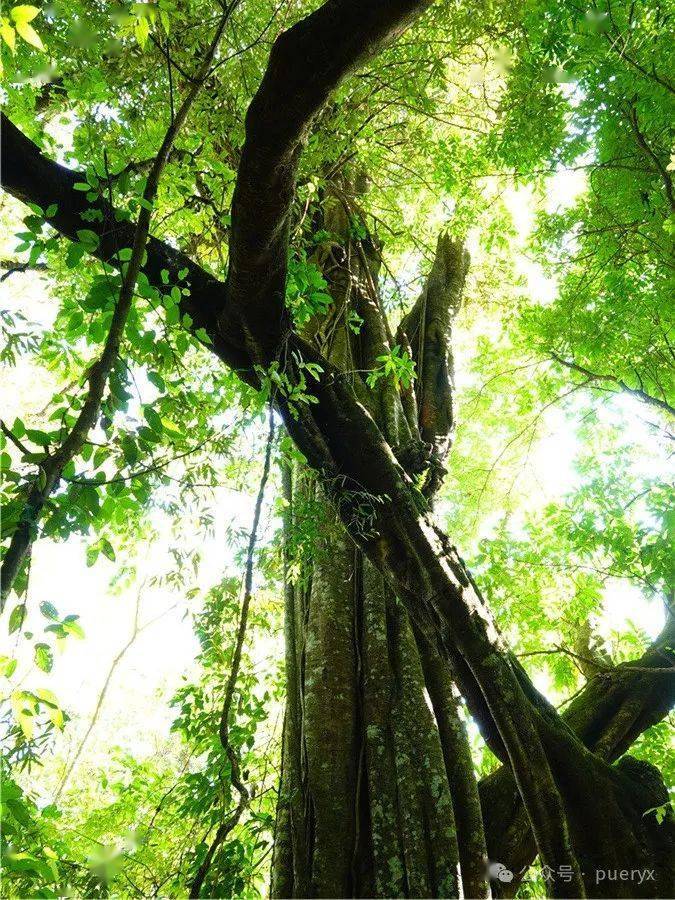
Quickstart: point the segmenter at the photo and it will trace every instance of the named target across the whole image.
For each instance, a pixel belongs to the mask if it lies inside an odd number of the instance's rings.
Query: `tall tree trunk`
[[[451,743],[462,731],[450,696],[441,700],[452,734],[444,743],[426,698],[423,666],[407,615],[379,574],[353,544],[325,501],[320,501],[324,511],[321,542],[314,545],[311,572],[286,588],[288,704],[284,730],[283,762],[272,891],[274,896],[325,897],[458,896],[458,839],[446,757],[454,765]],[[311,478],[300,474],[288,496],[287,515],[291,521],[314,488]],[[482,828],[476,843],[481,877],[475,886],[485,894]],[[474,810],[479,806],[474,780]],[[291,486],[291,475],[286,474],[286,490]],[[317,502],[314,498],[311,509],[316,516]]]
[[[447,670],[435,650],[413,631],[406,612],[382,577],[349,536],[310,472],[285,468],[287,562],[286,607],[287,710],[284,727],[283,762],[272,883],[273,896],[377,897],[457,897],[462,883],[469,896],[487,896],[485,841],[469,747]],[[324,200],[322,225],[332,238],[316,258],[330,286],[335,305],[327,318],[309,324],[308,333],[345,371],[374,367],[376,358],[393,347],[378,293],[379,248],[371,238],[351,238],[357,212],[355,183],[343,179]],[[443,237],[432,276],[424,291],[430,322],[427,336],[417,322],[418,367],[427,346],[427,366],[416,391],[402,395],[391,377],[375,381],[370,399],[374,415],[407,464],[425,471],[434,452],[441,459],[448,442],[452,416],[447,403],[439,414],[433,397],[426,396],[428,431],[425,443],[417,427],[417,407],[426,386],[450,376],[448,331],[452,312],[458,309],[467,264],[462,247]],[[307,526],[321,522],[312,539],[312,561],[291,579],[292,547]],[[433,308],[442,293],[445,316],[438,317]],[[441,422],[442,436],[435,447],[434,422]],[[350,311],[361,326],[350,327]]]

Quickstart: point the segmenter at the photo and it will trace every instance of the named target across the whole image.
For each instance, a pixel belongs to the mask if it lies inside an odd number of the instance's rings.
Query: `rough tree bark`
[[[256,384],[258,368],[280,363],[291,383],[301,380],[303,362],[317,363],[323,370],[314,387],[315,404],[293,408],[282,395],[277,398],[278,409],[353,541],[387,583],[386,590],[401,601],[416,631],[452,669],[472,712],[498,756],[511,769],[541,861],[556,872],[565,865],[570,877],[554,879],[550,890],[557,896],[655,896],[673,893],[672,870],[663,860],[663,841],[672,841],[672,819],[657,833],[645,811],[661,793],[627,767],[614,767],[585,747],[583,741],[535,689],[498,634],[485,601],[457,551],[432,520],[427,500],[411,471],[405,446],[397,442],[389,421],[374,415],[372,396],[359,375],[348,376],[293,330],[284,302],[289,226],[299,153],[313,118],[339,81],[383,41],[394,36],[428,4],[411,0],[376,0],[366,5],[353,0],[330,0],[275,41],[266,73],[249,109],[233,204],[228,280],[223,287],[187,260],[192,296],[185,302],[196,327],[207,328],[214,352],[251,384]],[[10,124],[3,128],[3,180],[11,194],[46,206],[59,203],[51,223],[71,239],[82,225],[83,202],[71,188],[80,176],[50,162]],[[180,254],[156,241],[149,244],[146,274],[154,284],[162,267],[175,274]],[[656,876],[637,887],[634,882],[594,884],[594,869],[650,868]],[[109,260],[119,235],[103,235],[97,254]],[[362,528],[366,501],[368,529]],[[401,425],[409,419],[404,406]]]
[[[666,623],[660,635],[641,657],[594,675],[562,716],[586,746],[606,762],[613,763],[623,755],[643,732],[663,719],[672,708],[675,697],[675,679],[671,670],[675,659],[675,616],[669,607]],[[489,857],[501,861],[516,875],[511,883],[495,883],[493,891],[497,896],[513,897],[521,879],[518,875],[535,859],[536,847],[512,775],[504,766],[479,783]],[[667,802],[668,794],[651,766],[625,756],[621,763],[639,784],[643,783],[652,808]],[[653,831],[654,854],[672,882],[675,878],[672,831],[660,831],[653,814],[645,824]]]
[[[288,710],[285,722],[283,766],[275,841],[272,896],[458,896],[461,884],[467,896],[487,896],[486,853],[476,781],[471,770],[470,752],[445,665],[420,635],[421,653],[407,614],[383,578],[346,533],[311,472],[285,470],[287,579],[286,596],[287,682]],[[399,454],[417,474],[439,469],[452,424],[448,385],[452,368],[449,337],[451,321],[459,306],[468,259],[461,246],[444,236],[439,239],[434,266],[409,322],[415,322],[409,336],[399,329],[398,342],[414,340],[417,366],[426,373],[402,396],[390,377],[377,380],[369,396],[372,413]],[[352,237],[358,179],[343,178],[326,193],[317,227],[330,235],[313,257],[328,282],[334,304],[328,315],[309,324],[305,336],[346,374],[371,369],[392,344],[378,291],[379,249],[374,239]],[[304,526],[312,529],[312,557],[291,580],[295,549]],[[424,410],[426,443],[420,433],[417,409]],[[429,690],[434,712],[425,701],[425,688]]]

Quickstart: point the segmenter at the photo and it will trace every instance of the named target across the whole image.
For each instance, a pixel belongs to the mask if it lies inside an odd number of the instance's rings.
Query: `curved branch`
[[[609,763],[616,761],[642,733],[665,718],[675,703],[675,616],[669,615],[662,632],[640,658],[620,665],[611,670],[600,673],[588,681],[582,691],[573,699],[562,717],[589,749]],[[524,872],[536,856],[536,846],[512,775],[507,766],[503,766],[481,781],[479,786],[489,857],[498,860],[514,873],[514,880],[507,884],[494,884],[499,896],[510,897],[514,895]],[[663,670],[670,662],[672,669]]]
[[[616,384],[620,390],[633,396],[640,401],[660,409],[675,417],[675,408],[665,400],[656,397],[639,388],[631,388],[625,381],[614,375],[596,373],[572,361],[568,361],[550,349],[549,353],[551,358],[563,366],[586,376],[591,381],[602,381]]]
[[[369,54],[403,30],[411,20],[430,4],[430,0],[371,0],[365,4],[359,0],[330,0],[278,37],[272,49],[264,78],[246,113],[246,132],[233,199],[227,298],[227,306],[219,321],[226,331],[238,320],[243,324],[252,359],[265,366],[278,356],[282,342],[290,330],[290,320],[284,301],[291,207],[294,196],[298,161],[304,138],[313,118],[344,76]]]

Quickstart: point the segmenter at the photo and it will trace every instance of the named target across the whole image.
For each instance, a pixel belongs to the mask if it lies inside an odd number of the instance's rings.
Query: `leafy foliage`
[[[639,655],[654,635],[663,604],[672,604],[673,492],[667,480],[672,406],[673,92],[673,19],[660,6],[641,2],[593,6],[529,0],[515,5],[433,4],[426,16],[340,87],[307,136],[292,219],[286,306],[300,331],[336,308],[326,278],[336,241],[319,221],[337,173],[349,166],[364,175],[349,233],[362,250],[369,235],[382,249],[381,294],[393,320],[407,312],[416,296],[441,226],[466,241],[473,257],[467,301],[455,325],[457,433],[437,511],[469,558],[517,655],[561,704],[582,687],[589,674]],[[321,368],[299,356],[258,369],[258,391],[243,383],[208,352],[209,337],[180,308],[190,292],[186,270],[162,273],[160,288],[140,274],[120,350],[94,427],[54,490],[39,520],[26,518],[26,496],[81,411],[92,367],[106,339],[131,247],[117,248],[121,271],[94,258],[99,238],[89,227],[66,242],[51,225],[56,207],[24,209],[9,199],[0,212],[3,231],[16,237],[3,245],[7,307],[1,313],[10,414],[1,435],[3,542],[25,524],[39,540],[5,613],[9,649],[0,659],[7,772],[3,774],[3,861],[7,896],[184,896],[233,802],[230,767],[216,730],[239,610],[239,580],[247,527],[231,528],[215,577],[204,554],[234,489],[250,490],[259,473],[262,410],[280,393],[296,416],[312,403]],[[150,164],[215,25],[213,5],[201,1],[109,4],[74,3],[10,7],[0,22],[0,36],[9,50],[4,77],[9,115],[45,152],[86,173],[77,185],[94,225],[101,197],[111,202],[124,222],[138,217]],[[75,692],[56,690],[60,667],[88,637],[67,592],[70,573],[58,572],[51,593],[34,596],[32,566],[39,566],[42,545],[79,540],[81,569],[112,573],[112,593],[143,581],[145,546],[162,543],[170,560],[155,584],[168,595],[177,592],[197,640],[196,659],[170,701],[172,724],[159,734],[154,752],[127,753],[108,729],[108,760],[79,767],[56,802],[53,787],[65,769]],[[258,1],[235,5],[219,54],[167,164],[152,211],[152,233],[220,278],[226,277],[231,205],[248,104],[265,68],[272,39],[313,6]],[[277,497],[273,522],[257,555],[256,594],[230,735],[254,798],[247,814],[214,856],[206,888],[222,897],[264,895],[271,851],[282,698],[280,518],[287,502]],[[294,511],[294,529],[287,537],[287,575],[300,583],[326,532],[321,503],[308,492]],[[368,385],[414,391],[418,374],[408,349],[394,343],[366,376]],[[643,734],[633,751],[674,777],[667,721]],[[376,498],[355,489],[348,498],[362,533],[371,533]],[[476,772],[488,773],[495,760],[475,734]],[[364,319],[352,310],[345,325],[357,339]],[[299,453],[284,438],[278,456],[299,461]],[[541,895],[544,885],[532,879],[521,895]],[[639,615],[626,615],[615,597],[624,596]],[[122,689],[133,693],[133,671]]]

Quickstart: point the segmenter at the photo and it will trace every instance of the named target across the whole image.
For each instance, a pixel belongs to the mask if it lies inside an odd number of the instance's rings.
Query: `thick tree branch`
[[[615,762],[645,730],[665,718],[675,703],[675,618],[670,614],[662,632],[640,658],[620,665],[611,671],[600,673],[589,681],[563,714],[563,718],[589,749],[609,763]],[[500,861],[517,876],[511,882],[494,885],[501,896],[513,896],[522,877],[517,875],[532,863],[536,854],[536,847],[511,771],[505,766],[481,781],[479,786],[489,854],[491,859]]]
[[[415,385],[420,437],[431,446],[434,463],[425,492],[430,496],[438,487],[443,470],[442,466],[449,450],[455,425],[454,400],[454,366],[452,350],[452,324],[461,306],[463,291],[469,265],[469,256],[462,243],[443,233],[438,239],[433,265],[421,294],[410,312],[400,324],[397,335],[397,342],[408,344],[417,368],[417,380]]]
[[[431,0],[371,0],[366,5],[358,0],[331,0],[278,37],[272,49],[266,73],[246,115],[246,133],[233,200],[227,306],[220,325],[228,332],[233,321],[242,321],[253,360],[266,366],[279,355],[283,340],[291,327],[284,301],[291,206],[294,197],[297,167],[303,140],[313,118],[343,77],[370,53],[402,30]]]
[[[52,204],[57,204],[57,212],[47,220],[62,235],[76,242],[78,230],[87,229],[93,231],[100,240],[94,254],[102,261],[117,266],[116,255],[118,249],[132,246],[135,228],[134,223],[119,220],[110,204],[102,197],[92,203],[87,200],[84,192],[74,190],[74,184],[87,181],[84,173],[69,169],[51,160],[2,113],[0,123],[0,154],[2,161],[0,176],[3,189],[23,203],[36,204],[45,210]],[[225,303],[225,286],[181,252],[151,236],[146,246],[147,260],[142,270],[152,285],[161,289],[164,285],[161,276],[162,269],[168,271],[170,282],[177,282],[180,270],[188,270],[186,281],[192,293],[181,301],[181,313],[188,313],[193,322],[193,329],[204,328],[213,341],[213,349],[222,360],[246,378],[249,371],[249,359],[244,350],[242,335],[231,332],[224,336],[216,327],[216,315]],[[82,217],[92,209],[101,212],[100,222]]]

